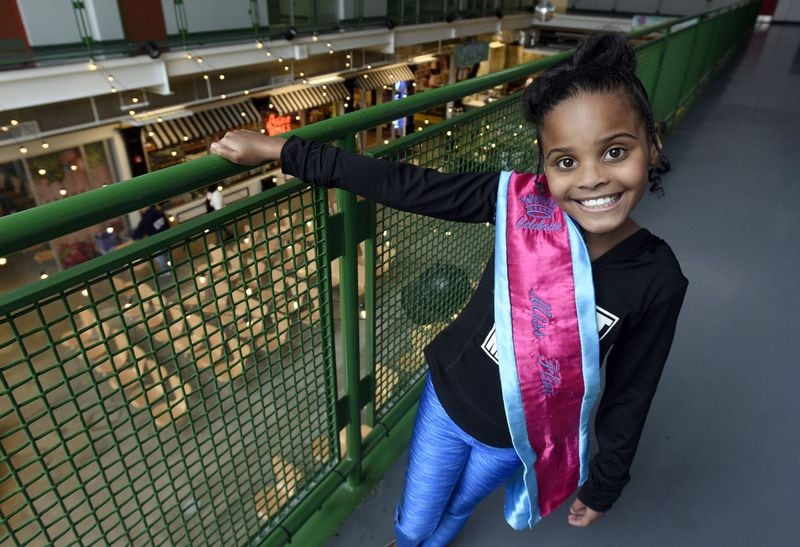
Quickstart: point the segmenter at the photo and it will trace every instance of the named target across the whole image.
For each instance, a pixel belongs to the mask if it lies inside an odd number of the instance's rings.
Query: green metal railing
[[[429,275],[453,276],[468,289],[475,286],[492,246],[493,226],[455,224],[398,212],[338,191],[334,208],[326,190],[294,180],[0,297],[0,544],[213,544],[310,545],[323,543],[405,448],[425,370],[421,350],[461,308],[469,290],[455,290],[432,305],[414,290]],[[753,26],[760,3],[752,2],[636,32],[639,72],[651,95],[657,120],[668,126],[675,122]],[[0,218],[1,257],[243,171],[218,157],[208,157]],[[451,171],[532,169],[534,133],[521,119],[518,95],[513,95],[373,150],[372,154]],[[555,63],[562,55],[301,128],[296,134],[353,149],[355,133],[503,83],[518,81]],[[170,260],[164,272],[157,271],[162,256]]]

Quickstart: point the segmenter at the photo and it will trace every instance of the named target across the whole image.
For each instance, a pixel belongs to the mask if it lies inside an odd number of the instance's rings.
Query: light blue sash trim
[[[589,425],[592,411],[600,395],[599,348],[596,308],[590,256],[579,229],[571,218],[564,214],[568,229],[572,259],[577,314],[582,354],[582,365],[584,384],[584,394],[581,405],[579,447],[580,459],[580,477],[578,487],[588,479],[589,439]]]
[[[500,376],[505,410],[513,445],[522,462],[521,468],[506,482],[505,503],[505,517],[510,526],[518,530],[533,527],[541,518],[536,497],[538,490],[535,472],[533,467],[537,457],[529,442],[525,422],[513,343],[511,321],[511,309],[508,280],[506,239],[508,186],[512,172],[501,172],[497,194],[495,246],[494,312]]]

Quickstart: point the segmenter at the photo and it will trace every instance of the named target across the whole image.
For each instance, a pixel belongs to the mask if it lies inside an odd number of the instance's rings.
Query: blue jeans
[[[398,547],[406,547],[422,545],[428,547],[448,545],[460,531],[479,502],[511,476],[521,463],[513,448],[497,448],[484,444],[470,436],[450,419],[437,397],[429,374],[420,402],[410,446],[405,490],[396,511],[395,530]]]

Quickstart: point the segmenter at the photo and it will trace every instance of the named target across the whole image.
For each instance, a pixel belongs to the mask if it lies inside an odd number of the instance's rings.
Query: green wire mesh
[[[472,224],[444,221],[377,206],[376,264],[375,403],[376,418],[382,417],[393,405],[426,371],[422,349],[457,316],[478,284],[479,279],[493,248],[494,225],[489,222]],[[425,130],[380,152],[381,156],[447,172],[476,172],[508,170],[531,171],[535,163],[535,137],[530,126],[523,122],[518,95]],[[445,285],[434,300],[425,297],[426,285]],[[415,299],[414,292],[424,295]]]
[[[0,317],[0,463],[0,503],[4,518],[0,544],[95,544],[99,543],[243,545],[261,527],[274,523],[339,460],[333,410],[335,397],[327,263],[321,219],[324,208],[324,192],[305,191],[255,209],[225,223],[196,231],[161,251],[95,277]],[[158,272],[161,256],[169,261],[166,269]]]

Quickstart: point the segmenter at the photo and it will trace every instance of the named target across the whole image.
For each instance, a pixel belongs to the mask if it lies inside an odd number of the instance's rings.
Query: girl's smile
[[[648,183],[648,167],[658,158],[655,146],[650,143],[645,125],[639,114],[628,99],[614,92],[599,93],[582,93],[561,102],[545,116],[540,132],[544,161],[544,170],[552,196],[566,213],[581,226],[591,255],[596,258],[639,229],[630,214],[644,193]]]

